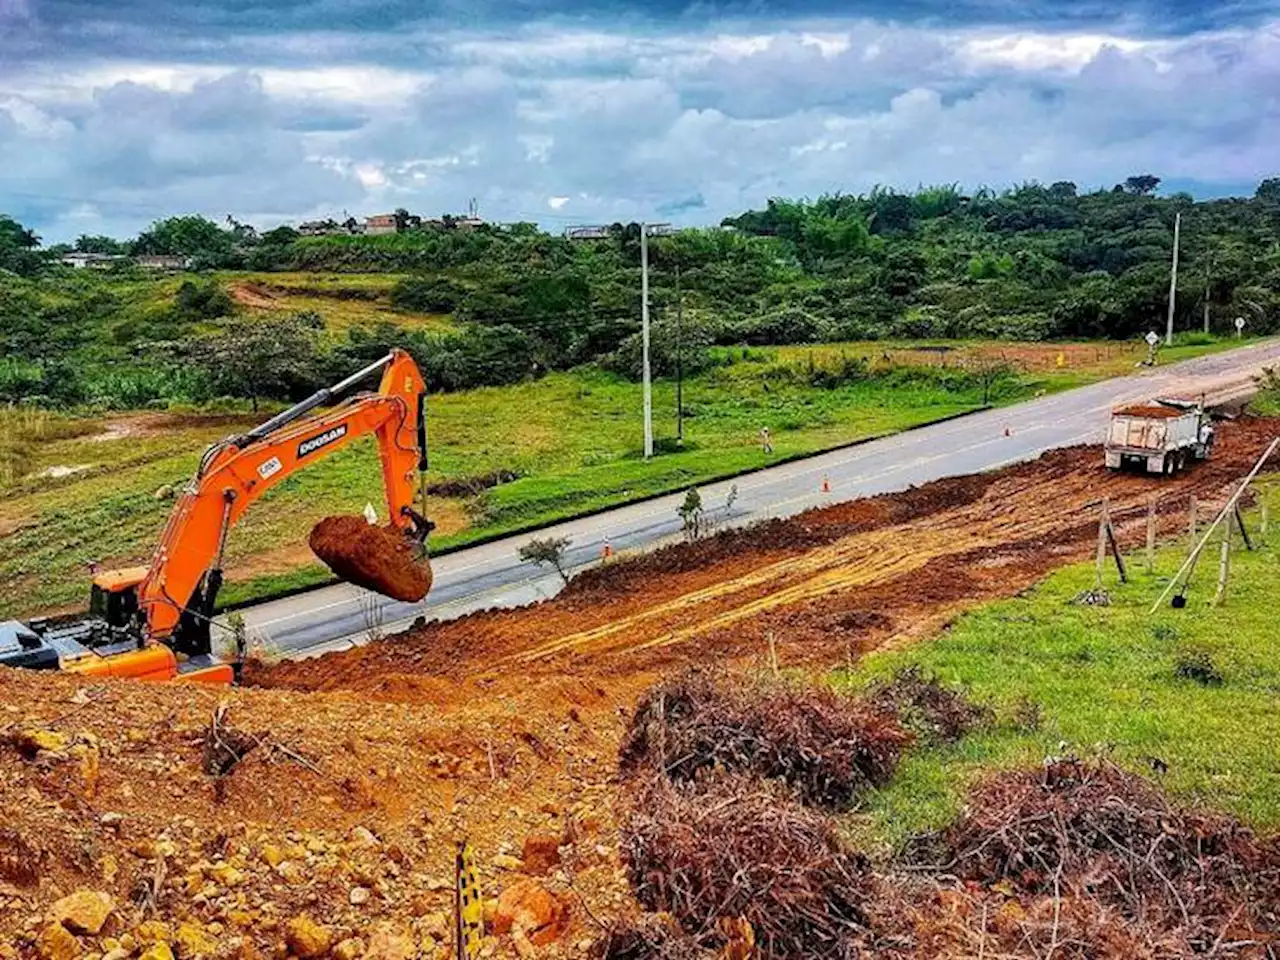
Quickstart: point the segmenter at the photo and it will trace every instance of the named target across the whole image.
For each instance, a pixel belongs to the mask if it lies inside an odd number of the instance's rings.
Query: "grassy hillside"
[[[432,466],[427,482],[474,481],[501,471],[517,479],[471,494],[432,497],[430,508],[439,526],[436,546],[455,544],[664,491],[973,409],[982,402],[982,387],[968,370],[988,357],[1009,357],[1025,369],[999,379],[992,400],[1004,402],[1130,369],[1139,348],[1110,345],[1011,345],[854,343],[829,346],[737,349],[685,385],[686,445],[675,447],[674,382],[664,379],[655,385],[655,421],[660,455],[648,463],[641,458],[640,385],[593,369],[547,375],[539,381],[439,395],[428,401]],[[86,418],[0,408],[0,616],[81,605],[89,561],[110,565],[146,560],[172,504],[152,496],[161,485],[185,482],[205,445],[256,421],[251,415],[154,412]],[[325,576],[304,543],[312,523],[330,512],[358,512],[368,502],[383,502],[373,446],[365,442],[321,462],[280,486],[250,511],[230,539],[228,599],[243,598]],[[758,430],[768,425],[776,450],[767,458],[758,445]],[[1211,345],[1176,348],[1180,356],[1216,348]]]
[[[1184,610],[1164,606],[1153,616],[1147,610],[1187,555],[1185,543],[1159,550],[1153,576],[1139,560],[1130,564],[1131,582],[1120,586],[1109,569],[1106,586],[1111,606],[1083,605],[1073,600],[1095,583],[1092,563],[1065,568],[1024,596],[993,604],[966,616],[938,638],[907,650],[874,655],[840,683],[860,687],[907,666],[917,666],[995,706],[1000,720],[992,730],[967,736],[955,745],[910,753],[890,785],[873,795],[864,827],[890,845],[949,821],[959,809],[968,785],[991,768],[1035,765],[1050,755],[1101,753],[1131,769],[1153,776],[1182,796],[1232,812],[1268,831],[1280,830],[1280,769],[1275,760],[1280,738],[1280,667],[1276,660],[1273,609],[1280,532],[1273,526],[1265,537],[1258,534],[1259,509],[1246,514],[1260,545],[1254,553],[1243,550],[1237,537],[1226,603],[1211,607],[1217,567],[1216,549],[1204,556]],[[1260,481],[1274,518],[1280,509],[1280,489],[1274,476]],[[1024,719],[1039,713],[1039,726],[1029,726]]]
[[[434,391],[505,385],[592,363],[637,378],[640,310],[639,225],[614,224],[595,240],[577,241],[543,232],[531,224],[484,225],[474,230],[425,226],[395,235],[303,237],[284,227],[260,236],[243,224],[229,230],[195,216],[162,220],[119,249],[187,256],[201,276],[155,279],[123,260],[108,271],[70,271],[30,244],[30,233],[0,216],[0,306],[0,399],[66,407],[85,403],[116,409],[239,398],[297,399],[326,382],[333,373],[397,343],[413,352]],[[955,186],[822,197],[810,203],[776,199],[714,228],[688,229],[651,240],[650,249],[654,352],[659,374],[672,370],[677,339],[688,370],[709,365],[709,348],[912,338],[1050,340],[1105,338],[1133,341],[1164,320],[1175,216],[1182,215],[1181,275],[1174,327],[1200,331],[1206,305],[1212,330],[1230,333],[1235,317],[1244,317],[1250,333],[1268,333],[1280,322],[1280,180],[1263,182],[1253,197],[1196,202],[1187,195],[1157,196],[1158,177],[1135,177],[1114,189],[1082,195],[1068,181],[963,195]],[[252,369],[236,371],[204,361],[217,356],[250,357]]]

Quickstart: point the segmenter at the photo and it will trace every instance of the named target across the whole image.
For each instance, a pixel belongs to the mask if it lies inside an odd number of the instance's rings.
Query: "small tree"
[[[255,413],[261,398],[287,399],[295,390],[311,388],[317,361],[317,335],[313,315],[303,313],[284,318],[268,320],[233,319],[219,334],[189,342],[188,353],[192,361],[203,368],[215,388],[230,395],[248,397]]]
[[[1126,192],[1136,195],[1151,195],[1158,187],[1162,178],[1149,174],[1126,177],[1124,188]]]
[[[980,356],[965,364],[966,369],[975,380],[982,390],[982,406],[988,406],[996,389],[1016,377],[1016,369],[1002,356],[989,356]]]
[[[698,540],[706,531],[706,518],[701,496],[697,488],[690,488],[686,493],[685,499],[677,510],[682,522],[682,530],[687,541],[692,542]]]
[[[545,564],[553,567],[567,586],[570,578],[564,567],[565,553],[571,542],[569,538],[548,538],[534,538],[518,549],[519,559],[523,562],[530,562],[540,566]]]

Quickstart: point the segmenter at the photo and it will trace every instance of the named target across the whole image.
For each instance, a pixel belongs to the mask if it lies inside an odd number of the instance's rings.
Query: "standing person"
[[[767,455],[773,453],[773,448],[769,427],[762,427],[759,434],[763,452]]]

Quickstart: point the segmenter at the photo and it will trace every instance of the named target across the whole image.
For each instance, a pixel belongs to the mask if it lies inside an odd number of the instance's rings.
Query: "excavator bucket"
[[[314,554],[341,579],[391,598],[405,602],[418,602],[426,596],[432,583],[431,568],[425,559],[418,560],[419,546],[394,526],[380,527],[369,524],[363,516],[338,515],[324,518],[312,528],[308,543]]]

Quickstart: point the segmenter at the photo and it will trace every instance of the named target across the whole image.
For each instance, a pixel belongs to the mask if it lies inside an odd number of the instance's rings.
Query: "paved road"
[[[1207,394],[1211,400],[1250,394],[1254,372],[1280,362],[1280,341],[1266,341],[1230,351],[1142,372],[996,410],[990,410],[772,468],[701,488],[705,506],[718,522],[738,525],[798,513],[814,506],[904,489],[943,477],[983,471],[1035,457],[1052,448],[1101,441],[1111,407],[1156,396]],[[309,656],[362,643],[372,628],[387,633],[407,627],[415,618],[450,619],[479,609],[525,604],[554,595],[559,585],[558,576],[542,574],[517,560],[517,548],[533,536],[527,533],[446,555],[433,562],[435,582],[429,597],[419,605],[394,602],[343,583],[243,610],[249,636],[280,656]],[[599,561],[606,537],[616,552],[650,548],[681,534],[676,510],[684,494],[676,494],[556,525],[537,535],[571,538],[568,563],[576,569]],[[726,507],[730,489],[736,487],[737,497]]]

